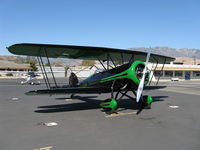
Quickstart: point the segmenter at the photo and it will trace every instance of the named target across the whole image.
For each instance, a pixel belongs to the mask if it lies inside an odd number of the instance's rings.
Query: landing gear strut
[[[108,114],[116,113],[116,111],[118,107],[118,101],[119,101],[125,97],[127,97],[135,101],[136,93],[134,89],[135,88],[131,88],[130,84],[128,84],[122,89],[118,89],[117,93],[116,94],[114,98],[114,86],[115,82],[114,80],[111,88],[111,98],[109,99],[107,99],[99,105],[101,106],[99,107],[103,108],[103,111]],[[153,100],[151,96],[143,95],[145,96],[141,96],[141,98],[138,104],[139,108],[139,110],[137,112],[138,115],[143,109],[150,109],[151,107],[151,105]],[[130,90],[134,96],[130,96],[128,93]],[[118,95],[120,94],[121,96]]]
[[[72,100],[74,98],[74,94],[71,94],[70,97]]]
[[[118,107],[116,98],[114,98],[114,85],[116,80],[114,80],[111,87],[111,99],[107,99],[99,105],[101,106],[99,107],[103,108],[103,111],[108,114],[116,113],[117,107]]]

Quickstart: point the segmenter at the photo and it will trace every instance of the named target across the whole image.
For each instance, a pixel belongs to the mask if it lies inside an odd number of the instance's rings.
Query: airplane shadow
[[[62,97],[58,98],[55,98],[55,100],[61,100],[72,99],[69,97]],[[82,97],[81,98],[87,99],[85,98],[90,99],[98,97],[96,96],[87,96],[85,97],[86,96]],[[81,96],[74,96],[74,98],[79,99],[80,97]]]
[[[100,109],[99,105],[103,101],[101,100],[94,99],[98,96],[91,96],[85,97],[75,96],[74,99],[77,99],[83,101],[83,102],[74,103],[66,104],[54,105],[38,106],[38,109],[40,110],[35,110],[36,113],[57,113],[61,112],[76,111],[85,110],[96,109]],[[122,111],[127,109],[138,110],[139,108],[138,104],[134,101],[130,99],[124,99],[120,101],[119,100],[118,107],[119,107],[118,111]],[[154,101],[153,102],[165,101],[164,100],[164,98],[168,97],[166,96],[155,96],[153,97]],[[68,98],[56,98],[56,100],[63,100]]]
[[[37,110],[34,112],[41,113],[55,113],[60,112],[73,111],[86,110],[93,109],[97,109],[99,108],[99,104],[103,101],[95,99],[91,99],[93,98],[96,98],[96,96],[82,97],[78,96],[74,96],[74,98],[72,99],[78,99],[84,102],[80,102],[76,103],[78,102],[68,104],[53,105],[39,106],[37,107],[41,110]],[[69,98],[56,98],[56,100],[64,100]],[[71,101],[73,102],[73,100]]]
[[[136,101],[134,101],[130,99],[124,99],[121,101],[119,101],[118,105],[119,107],[117,111],[120,112],[118,111],[123,111],[128,109],[137,110],[140,108]],[[167,96],[154,96],[152,97],[153,99],[153,103],[156,102],[160,102],[165,100],[163,99],[169,97]]]
[[[154,96],[152,97],[153,99],[153,103],[156,102],[164,101],[166,97],[167,98],[169,97],[167,96]]]

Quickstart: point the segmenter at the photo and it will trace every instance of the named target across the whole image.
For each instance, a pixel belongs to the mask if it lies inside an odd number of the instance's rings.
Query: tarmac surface
[[[39,96],[27,96],[23,94],[30,90],[44,88],[44,85],[20,85],[18,80],[0,79],[0,150],[146,150],[200,150],[200,81],[166,82],[161,84],[169,86],[167,88],[158,90],[146,91],[145,94],[150,95],[154,97],[154,102],[151,109],[145,109],[138,115],[134,114],[137,111],[135,103],[128,99],[122,100],[119,105],[119,109],[120,115],[108,116],[102,112],[99,107],[100,102],[110,97],[110,94],[92,95],[83,94],[75,96],[73,100],[69,99],[69,95]],[[44,124],[50,122],[54,122],[58,125],[49,127]]]

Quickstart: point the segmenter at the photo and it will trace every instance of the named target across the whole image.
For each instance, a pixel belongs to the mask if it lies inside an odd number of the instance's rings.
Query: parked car
[[[39,76],[34,72],[28,72],[28,75],[27,73],[25,78],[22,78],[25,80],[21,81],[21,84],[25,84],[38,85],[40,84],[40,82],[37,77]]]

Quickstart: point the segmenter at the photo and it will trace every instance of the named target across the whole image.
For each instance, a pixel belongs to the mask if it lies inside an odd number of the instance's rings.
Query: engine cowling
[[[130,77],[134,82],[136,85],[140,85],[139,84],[141,80],[143,75],[143,71],[145,67],[145,63],[141,61],[136,61],[134,62],[133,62],[130,68],[130,71],[131,69],[132,73],[130,73],[132,77]],[[147,85],[150,79],[150,72],[146,72],[144,85]]]

